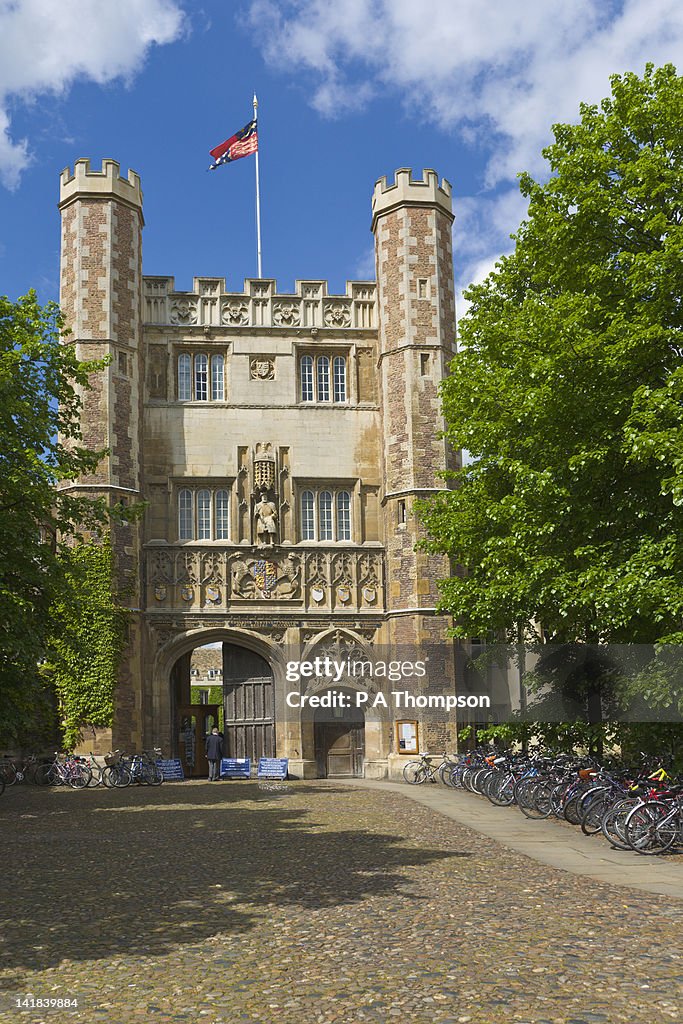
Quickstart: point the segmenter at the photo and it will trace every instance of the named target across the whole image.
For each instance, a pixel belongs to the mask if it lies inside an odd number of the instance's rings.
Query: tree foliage
[[[471,305],[460,325],[459,350],[442,391],[448,437],[455,447],[468,449],[472,461],[459,472],[455,489],[420,504],[420,514],[428,529],[430,550],[447,553],[467,571],[441,583],[443,607],[455,615],[457,636],[474,636],[502,630],[514,641],[518,622],[541,622],[548,640],[629,643],[683,642],[683,352],[681,296],[683,281],[683,81],[670,66],[611,78],[611,95],[598,106],[581,105],[579,123],[554,125],[555,142],[544,151],[552,174],[543,184],[522,173],[520,190],[529,200],[528,217],[515,236],[515,253],[500,260],[494,273],[466,293]]]
[[[0,732],[7,743],[23,735],[30,724],[37,696],[44,690],[36,668],[46,654],[52,607],[63,593],[65,581],[60,554],[60,538],[76,537],[83,526],[95,527],[106,519],[105,502],[78,497],[58,486],[94,470],[103,454],[82,446],[79,424],[80,392],[88,386],[89,375],[104,364],[79,362],[72,345],[65,340],[61,316],[55,303],[40,307],[34,292],[14,302],[0,296]]]

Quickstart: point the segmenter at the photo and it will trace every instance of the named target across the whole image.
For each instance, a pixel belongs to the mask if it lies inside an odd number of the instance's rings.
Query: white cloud
[[[181,34],[184,16],[178,4],[172,0],[118,0],[114,3],[92,0],[0,0],[0,181],[10,189],[17,187],[22,170],[31,162],[30,141],[13,139],[8,109],[10,97],[28,101],[43,93],[64,94],[76,80],[86,79],[103,84],[119,77],[129,82],[140,69],[151,46],[172,42]]]
[[[358,258],[354,267],[352,275],[352,280],[367,281],[374,281],[376,273],[374,245],[370,245],[366,249]]]
[[[289,71],[310,70],[315,80],[312,103],[325,114],[334,115],[365,103],[377,90],[397,89],[406,103],[443,128],[461,128],[490,146],[489,183],[513,178],[520,169],[539,167],[539,150],[548,139],[551,122],[575,119],[579,101],[596,102],[609,91],[609,73],[642,70],[647,60],[660,64],[683,57],[683,5],[677,0],[506,0],[432,0],[427,10],[412,0],[251,0],[251,22],[259,31],[267,60]]]
[[[513,250],[514,244],[510,237],[511,232],[516,229],[527,213],[528,202],[514,186],[491,196],[455,197],[454,202],[455,221],[453,228],[453,243],[456,284],[456,306],[459,319],[465,314],[470,304],[463,298],[463,292],[470,283],[480,283],[493,270],[499,257]]]
[[[609,93],[609,74],[628,71],[643,72],[645,63],[683,63],[683,4],[678,0],[453,0],[432,0],[426,8],[412,0],[251,0],[250,13],[270,65],[291,73],[309,72],[313,83],[312,103],[323,115],[336,116],[365,104],[376,93],[395,92],[410,110],[446,131],[455,131],[489,156],[481,188],[490,189],[509,185],[523,169],[541,177],[546,167],[539,152],[551,139],[551,123],[577,120],[579,102],[596,102]],[[465,201],[464,211],[484,233],[465,256],[481,262],[486,254],[474,250],[493,242],[488,254],[510,250],[508,235],[519,223],[521,197],[513,200],[510,193],[500,204],[487,207],[481,196]]]

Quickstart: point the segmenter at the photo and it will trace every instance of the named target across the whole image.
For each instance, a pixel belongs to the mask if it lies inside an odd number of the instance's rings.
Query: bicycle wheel
[[[4,792],[5,788],[5,783],[4,778],[1,774],[0,776],[0,794],[1,796]]]
[[[416,777],[419,770],[424,768],[421,761],[411,761],[404,765],[403,772],[403,780],[412,785],[417,783],[417,779]]]
[[[553,782],[544,782],[539,784],[535,791],[534,797],[535,801],[535,807],[537,811],[537,816],[541,818],[548,818],[553,812],[552,794],[555,788]]]
[[[155,786],[161,785],[163,782],[163,773],[157,764],[150,763],[143,766],[144,780],[148,785]]]
[[[606,811],[601,822],[601,830],[612,846],[618,849],[627,850],[631,848],[625,839],[624,830],[625,819],[630,811],[638,802],[638,798],[625,798],[618,801]]]
[[[68,785],[74,789],[82,789],[87,787],[90,781],[91,775],[90,769],[84,764],[78,764],[73,766],[68,777]]]
[[[593,835],[600,831],[602,819],[610,806],[610,797],[604,793],[584,805],[583,814],[581,820],[581,826],[582,832],[586,835]]]
[[[579,801],[582,795],[584,794],[576,793],[564,804],[563,811],[563,815],[566,821],[573,825],[580,825]]]
[[[38,784],[55,786],[60,784],[62,781],[55,763],[43,764],[36,774]]]
[[[624,825],[624,834],[629,846],[639,854],[648,855],[656,855],[671,847],[676,840],[677,828],[672,806],[662,801],[650,801],[634,808],[629,812]]]
[[[514,801],[514,793],[515,779],[511,774],[502,776],[490,785],[486,794],[490,802],[496,806],[510,806]]]
[[[130,784],[132,780],[131,774],[126,766],[118,764],[104,768],[103,775],[103,781],[106,786],[114,788],[124,788]]]
[[[515,800],[521,812],[528,818],[538,820],[544,816],[538,809],[536,805],[536,800],[537,790],[541,783],[537,778],[532,778],[527,780],[521,780],[515,787]]]
[[[89,767],[91,773],[91,777],[88,785],[93,788],[103,783],[103,773],[101,768],[95,764],[90,764]]]
[[[15,784],[17,780],[17,768],[13,761],[7,760],[0,763],[0,773],[6,785],[10,786]]]

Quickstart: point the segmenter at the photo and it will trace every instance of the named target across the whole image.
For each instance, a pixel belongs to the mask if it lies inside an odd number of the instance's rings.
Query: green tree
[[[529,200],[528,219],[518,228],[514,253],[500,260],[493,274],[466,294],[471,306],[460,324],[459,351],[442,391],[448,437],[455,447],[468,449],[472,461],[457,474],[456,488],[421,504],[419,512],[428,530],[430,550],[447,553],[467,571],[441,583],[443,607],[455,615],[457,636],[503,632],[516,643],[518,623],[541,622],[547,638],[559,642],[645,643],[683,640],[683,350],[681,297],[683,281],[683,81],[671,64],[657,70],[648,64],[644,76],[613,76],[611,95],[598,106],[581,105],[579,123],[554,125],[555,142],[543,151],[552,172],[544,184],[522,173],[520,190]]]
[[[103,364],[79,362],[72,345],[65,340],[61,316],[55,303],[40,307],[34,292],[14,302],[0,296],[0,734],[6,743],[22,737],[31,727],[37,702],[46,703],[37,667],[44,657],[51,628],[51,610],[67,586],[59,550],[63,538],[75,538],[83,526],[94,528],[106,521],[106,508],[102,501],[86,499],[58,489],[59,484],[93,471],[104,453],[87,449],[80,443],[79,414],[81,406],[80,391],[88,386],[89,375]]]

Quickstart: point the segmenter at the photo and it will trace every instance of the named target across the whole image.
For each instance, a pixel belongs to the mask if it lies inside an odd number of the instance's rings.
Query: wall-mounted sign
[[[418,752],[418,725],[417,721],[409,720],[398,720],[396,724],[397,751],[400,753],[411,754]]]

